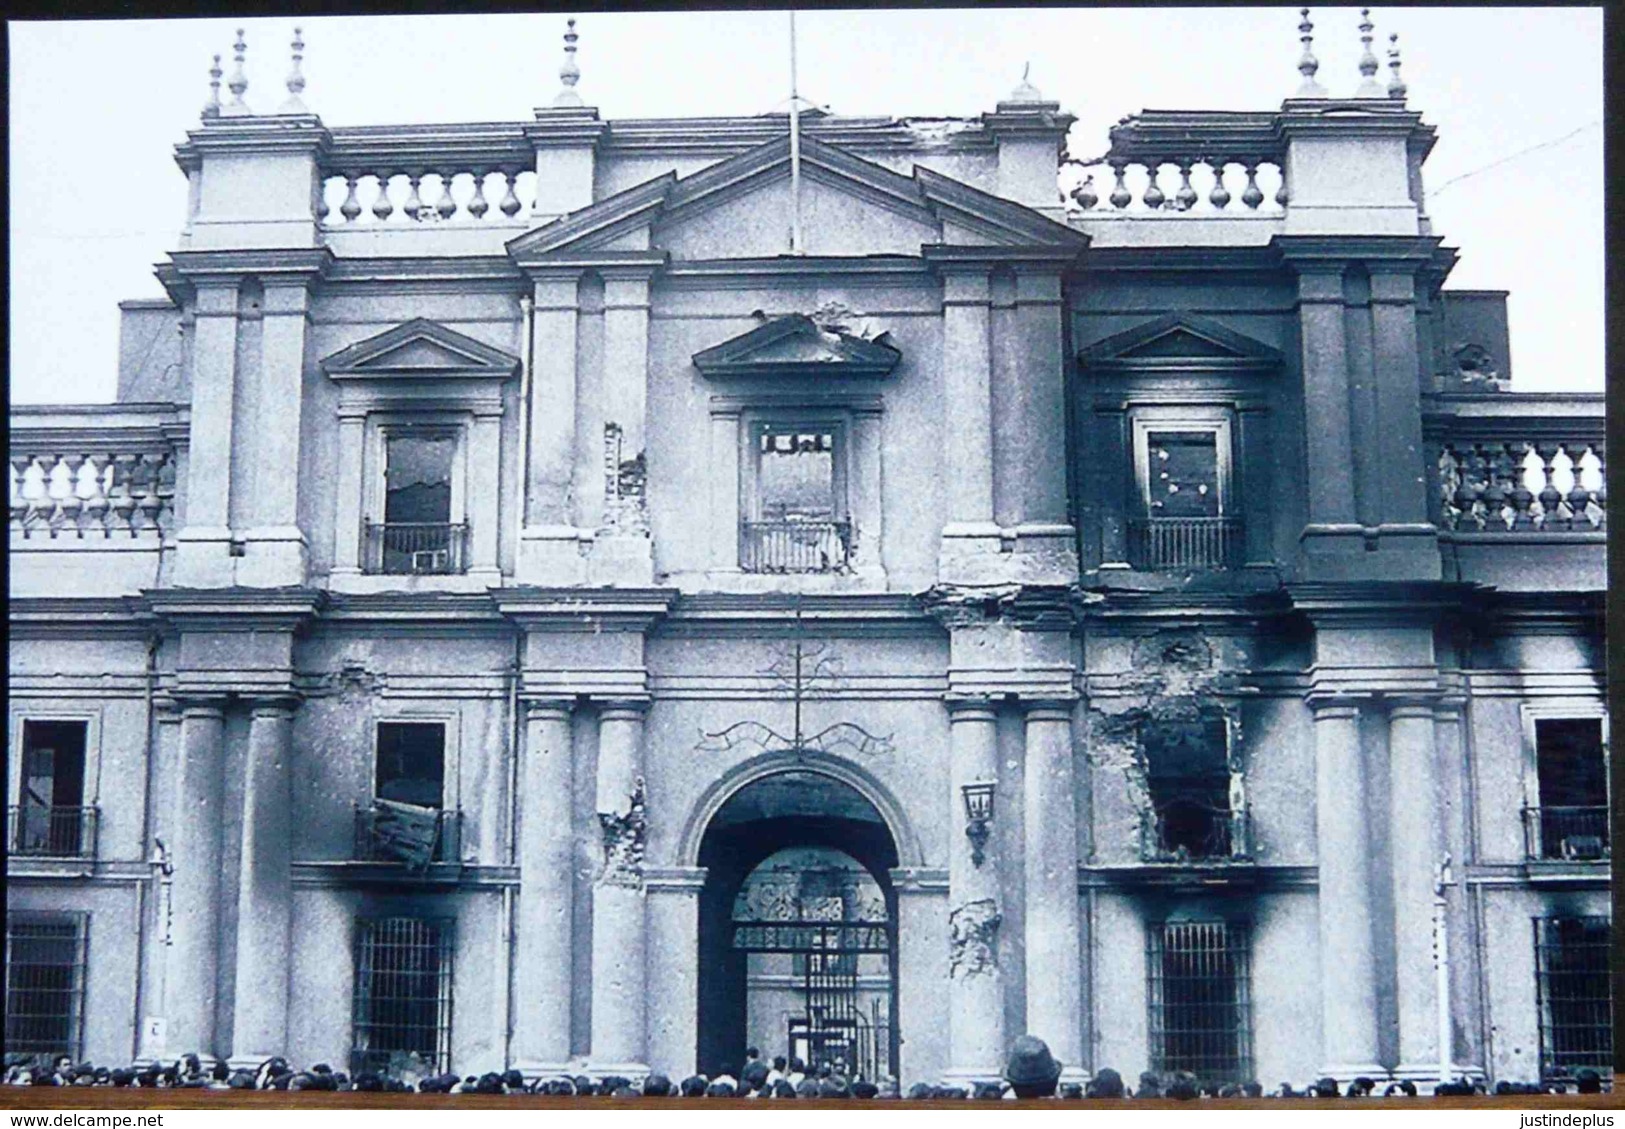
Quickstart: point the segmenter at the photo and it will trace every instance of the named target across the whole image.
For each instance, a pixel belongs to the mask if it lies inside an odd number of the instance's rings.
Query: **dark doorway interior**
[[[900,1038],[896,1022],[896,896],[888,872],[899,864],[896,845],[881,815],[856,790],[827,776],[809,771],[787,771],[749,784],[733,796],[713,818],[702,841],[699,862],[708,872],[699,907],[698,1069],[712,1076],[724,1065],[739,1068],[747,1042],[747,971],[751,953],[736,943],[735,903],[744,881],[759,864],[780,851],[805,847],[827,847],[844,853],[868,872],[880,889],[885,903],[884,944],[889,951],[885,963],[890,979],[890,1010],[880,1062],[895,1076]],[[767,1059],[787,1049],[774,1045],[759,1048]],[[815,965],[827,959],[813,956]]]

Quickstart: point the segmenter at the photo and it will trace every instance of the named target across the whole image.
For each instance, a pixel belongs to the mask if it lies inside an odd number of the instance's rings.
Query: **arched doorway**
[[[729,797],[707,824],[697,860],[708,871],[699,906],[699,999],[697,1057],[700,1071],[712,1075],[724,1065],[739,1068],[745,1047],[757,1045],[766,1059],[782,1053],[798,1055],[810,1063],[844,1061],[849,1073],[877,1080],[898,1074],[896,895],[888,872],[898,865],[898,848],[880,812],[854,787],[819,772],[791,768],[750,782]]]

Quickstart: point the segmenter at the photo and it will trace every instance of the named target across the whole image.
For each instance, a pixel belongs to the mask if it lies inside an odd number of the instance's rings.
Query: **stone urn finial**
[[[1355,94],[1355,98],[1383,98],[1387,93],[1375,78],[1380,64],[1372,49],[1374,25],[1370,18],[1370,10],[1362,7],[1359,27],[1362,50],[1359,66],[1362,80]]]
[[[301,28],[295,27],[291,44],[292,59],[291,68],[286,80],[288,97],[278,109],[278,114],[306,114],[310,112],[302,100],[301,95],[306,83],[301,68],[304,46]]]
[[[1389,98],[1403,101],[1407,95],[1408,89],[1402,78],[1400,69],[1401,65],[1398,33],[1391,33],[1390,38],[1390,46],[1387,52],[1391,77],[1386,90]]]
[[[215,53],[209,73],[210,79],[210,96],[201,113],[202,118],[207,119],[219,118],[221,112],[220,93],[221,80],[223,73],[220,63],[221,55]]]
[[[1306,7],[1300,10],[1301,21],[1298,28],[1303,50],[1297,67],[1303,78],[1295,97],[1300,98],[1327,98],[1327,90],[1315,80],[1319,64],[1312,50],[1313,31],[1314,25],[1309,19],[1310,9]]]
[[[559,71],[561,87],[553,102],[553,108],[569,108],[580,107],[585,104],[576,88],[580,78],[580,71],[576,58],[579,35],[575,30],[576,20],[571,18],[567,20],[567,30],[564,36],[564,60]]]
[[[244,29],[238,28],[236,34],[236,39],[234,43],[234,68],[228,86],[233,96],[231,101],[221,111],[222,116],[244,116],[251,115],[252,111],[243,98],[248,86],[248,81],[245,70],[245,60],[246,46]]]

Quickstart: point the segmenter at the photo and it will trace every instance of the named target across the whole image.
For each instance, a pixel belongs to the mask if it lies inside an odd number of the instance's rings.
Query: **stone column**
[[[1385,574],[1437,580],[1440,576],[1436,529],[1429,521],[1427,457],[1422,435],[1415,263],[1369,263],[1377,414],[1381,424],[1375,452],[1382,491],[1378,511],[1382,550],[1405,550],[1401,574],[1391,563]]]
[[[291,940],[291,728],[294,703],[284,700],[264,700],[253,705],[244,786],[244,806],[237,894],[238,914],[234,1020],[231,1057],[234,1065],[256,1066],[272,1055],[287,1054],[288,978],[277,970],[290,970]]]
[[[190,587],[231,586],[234,576],[234,561],[230,556],[230,507],[233,412],[237,356],[238,286],[235,281],[220,284],[198,282],[195,302],[196,322],[192,353],[191,437],[187,483],[187,524],[178,532],[174,583]]]
[[[1318,900],[1322,1013],[1322,1072],[1343,1082],[1361,1074],[1374,1075],[1385,1073],[1376,1063],[1377,1046],[1375,978],[1369,877],[1370,842],[1357,701],[1331,696],[1313,701],[1316,767],[1317,850],[1319,862]]]
[[[220,702],[191,702],[183,706],[179,776],[171,837],[173,941],[167,961],[165,1007],[171,1049],[182,1048],[210,1055],[217,1054],[215,1021],[218,1001],[220,932],[219,922],[222,762],[224,755],[224,714]]]
[[[596,812],[603,827],[605,864],[593,887],[591,1057],[595,1071],[633,1073],[646,1069],[646,900],[642,864],[644,836],[643,785],[643,735],[646,701],[610,701],[600,711]]]
[[[604,334],[603,375],[605,504],[588,576],[593,583],[647,585],[653,582],[652,552],[644,494],[646,447],[645,427],[648,372],[648,330],[651,266],[604,269]]]
[[[1305,265],[1299,267],[1298,290],[1305,425],[1308,437],[1306,465],[1309,521],[1311,527],[1342,526],[1348,533],[1356,523],[1347,350],[1345,339],[1343,265]],[[1339,530],[1323,531],[1335,536]]]
[[[955,438],[944,446],[944,479],[947,496],[948,522],[943,531],[941,578],[974,581],[982,576],[974,557],[999,552],[999,529],[994,520],[991,397],[990,280],[986,264],[963,267],[943,265],[943,404],[945,433]]]
[[[518,852],[520,879],[517,929],[516,1008],[513,1051],[516,1061],[528,1072],[553,1073],[570,1059],[573,896],[573,780],[572,703],[565,699],[527,701]]]
[[[307,544],[299,523],[299,488],[305,477],[300,473],[301,419],[305,379],[306,332],[310,297],[304,278],[289,283],[268,282],[264,289],[258,414],[259,456],[267,465],[283,469],[253,477],[254,496],[247,507],[253,527],[243,532],[245,554],[237,569],[237,583],[252,587],[283,587],[306,583]]]
[[[1065,373],[1062,286],[1060,270],[1048,265],[1043,269],[1018,270],[1015,277],[1016,370],[1012,375],[1021,392],[1011,398],[1017,406],[1025,441],[1017,449],[1012,469],[1017,481],[1018,522],[1016,551],[1022,578],[1031,583],[1075,583],[1078,575],[1076,531],[1069,518],[1067,497]]]
[[[696,1067],[698,994],[698,905],[706,874],[705,868],[669,868],[647,873],[650,972],[648,986],[650,1000],[648,1044],[649,1062],[675,1080],[691,1074]]]
[[[501,404],[476,407],[471,431],[466,494],[463,510],[467,516],[467,571],[470,576],[483,579],[489,584],[500,585],[502,577],[498,561],[500,506]]]
[[[1080,1073],[1084,1063],[1081,1035],[1082,991],[1075,769],[1070,704],[1063,701],[1026,702],[1024,810],[1025,946],[1027,1032],[1045,1040],[1070,1076]]]
[[[999,1078],[1008,1044],[1004,1032],[1004,988],[1000,969],[1002,905],[995,834],[990,826],[980,864],[973,858],[973,842],[960,830],[966,826],[963,784],[997,781],[996,713],[990,700],[978,698],[947,702],[950,713],[951,784],[949,797],[949,947],[950,1045],[948,1077],[963,1081]]]
[[[709,564],[712,569],[739,571],[740,526],[742,514],[739,475],[741,410],[736,406],[713,406],[710,417],[711,503],[711,547]]]
[[[882,436],[883,416],[879,404],[854,406],[853,413],[851,495],[852,501],[851,520],[855,523],[857,542],[853,562],[856,574],[882,587],[885,582],[883,555],[884,534],[883,523],[883,479],[884,445]]]
[[[338,424],[339,463],[335,498],[335,536],[332,575],[359,575],[362,570],[363,517],[366,498],[363,486],[365,453],[364,449],[366,416],[364,408],[347,407],[339,409]]]
[[[1396,699],[1389,706],[1390,836],[1398,993],[1400,1072],[1417,1072],[1430,1079],[1438,1075],[1438,993],[1433,957],[1433,906],[1435,871],[1443,851],[1443,813],[1437,801],[1437,781],[1434,704],[1428,699]]]
[[[521,583],[576,583],[579,579],[578,533],[571,512],[571,484],[574,471],[577,415],[579,270],[533,274],[532,375],[527,427],[529,443],[527,481],[523,485],[524,526],[516,571]]]
[[[160,867],[154,864],[149,872],[149,913],[147,942],[143,948],[142,1014],[138,1018],[140,1024],[136,1060],[140,1062],[161,1062],[171,1058],[165,1010],[169,1002],[165,979],[168,968],[172,923],[172,877],[165,877]],[[178,702],[166,696],[157,696],[153,703],[156,732],[153,758],[148,767],[148,802],[158,819],[154,838],[163,838],[168,846],[173,838],[169,833],[170,819],[161,806],[176,796],[182,716]],[[156,863],[161,857],[155,840],[142,844],[149,862]]]

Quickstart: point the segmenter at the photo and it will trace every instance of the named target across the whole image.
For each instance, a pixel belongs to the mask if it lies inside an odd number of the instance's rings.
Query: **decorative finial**
[[[1303,80],[1296,94],[1297,98],[1327,98],[1327,90],[1317,82],[1315,78],[1319,64],[1312,51],[1313,25],[1309,18],[1310,9],[1306,8],[1300,9],[1301,21],[1299,25],[1300,39],[1303,46],[1303,53],[1298,64],[1298,69],[1303,76]]]
[[[1379,68],[1379,63],[1372,49],[1374,25],[1370,19],[1370,12],[1368,8],[1362,8],[1359,29],[1361,33],[1362,53],[1359,65],[1362,81],[1355,94],[1355,98],[1383,98],[1387,94],[1375,77]]]
[[[238,29],[234,49],[234,70],[228,85],[233,95],[232,101],[221,110],[223,116],[238,116],[249,115],[253,113],[244,100],[243,96],[248,86],[248,82],[244,68],[246,46],[243,29]]]
[[[210,97],[202,111],[202,117],[206,119],[216,118],[220,115],[221,107],[219,94],[223,72],[220,63],[221,58],[220,54],[215,54],[209,71],[210,79]]]
[[[278,109],[278,114],[306,114],[310,112],[301,99],[301,94],[306,84],[306,80],[302,74],[301,66],[305,44],[302,38],[302,29],[295,27],[291,44],[292,64],[285,83],[290,95]]]
[[[559,71],[562,86],[553,103],[553,108],[570,108],[583,106],[584,102],[575,88],[580,79],[580,70],[576,61],[577,43],[579,36],[575,30],[576,20],[570,17],[567,21],[567,30],[564,36],[565,59]]]
[[[1007,101],[1021,103],[1041,102],[1044,100],[1041,92],[1029,81],[1030,71],[1030,61],[1025,63],[1021,81]]]
[[[1401,65],[1398,33],[1391,33],[1390,38],[1390,46],[1387,53],[1391,75],[1387,90],[1388,98],[1402,100],[1406,97],[1408,89],[1401,76],[1400,69]]]

